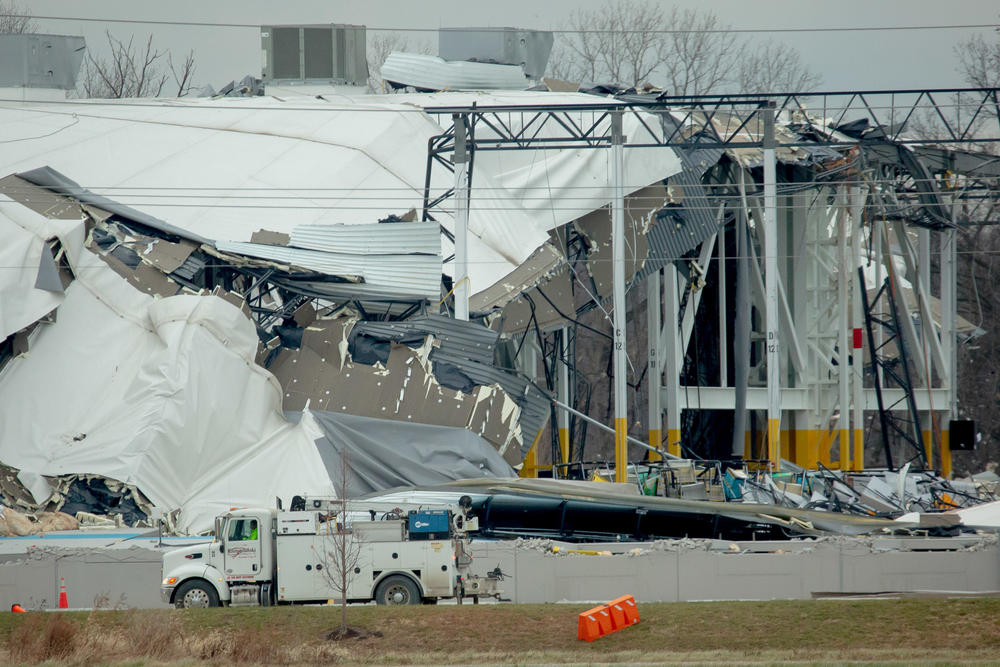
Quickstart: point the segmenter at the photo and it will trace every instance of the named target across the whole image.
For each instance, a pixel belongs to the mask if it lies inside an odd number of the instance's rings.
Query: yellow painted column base
[[[776,472],[780,469],[780,460],[781,456],[780,449],[780,419],[768,419],[767,445],[768,449],[767,453],[767,457]]]
[[[950,478],[953,472],[952,465],[952,454],[950,448],[950,430],[941,430],[941,475],[945,478]]]
[[[787,432],[787,440],[790,444],[789,451],[791,461],[797,465],[807,469],[817,469],[820,458],[820,448],[826,433],[818,429],[792,429]]]
[[[538,478],[538,470],[537,447],[543,431],[539,430],[535,437],[531,447],[523,460],[521,469],[519,472],[519,477],[524,478]]]
[[[853,470],[860,471],[864,470],[864,433],[863,429],[854,429],[853,442],[853,454],[852,458]]]
[[[648,441],[651,447],[661,447],[662,431],[659,429],[650,429],[648,433]],[[648,457],[648,461],[659,461],[664,458],[659,453],[653,452],[649,452]]]
[[[623,483],[627,481],[627,418],[615,418],[615,481],[619,483]]]
[[[569,432],[568,428],[558,428],[558,437],[561,459],[561,463],[565,464],[570,462],[570,453]],[[562,469],[564,476],[569,471],[565,468]]]
[[[680,457],[681,455],[681,446],[680,448],[681,433],[680,429],[667,429],[667,450],[669,454]]]
[[[841,428],[839,432],[840,460],[840,469],[846,471],[851,470],[851,453],[850,430]]]

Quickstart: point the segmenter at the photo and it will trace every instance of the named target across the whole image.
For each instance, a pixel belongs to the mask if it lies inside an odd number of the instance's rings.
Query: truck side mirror
[[[226,543],[222,542],[220,544],[220,553],[225,553],[225,544]]]

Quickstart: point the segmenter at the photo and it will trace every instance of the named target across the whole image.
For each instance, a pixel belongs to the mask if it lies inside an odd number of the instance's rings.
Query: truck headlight
[[[170,577],[163,579],[162,584],[163,586],[167,586],[175,584],[177,581],[177,577]]]

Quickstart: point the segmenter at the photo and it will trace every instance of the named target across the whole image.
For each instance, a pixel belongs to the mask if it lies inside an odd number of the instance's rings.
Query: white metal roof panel
[[[446,61],[437,56],[398,52],[392,52],[386,59],[381,69],[382,78],[387,81],[417,88],[431,90],[516,90],[526,88],[528,81],[521,66],[462,61]]]

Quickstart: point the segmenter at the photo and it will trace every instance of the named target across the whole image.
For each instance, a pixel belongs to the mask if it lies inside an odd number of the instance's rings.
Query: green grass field
[[[348,623],[370,636],[332,640],[325,635],[339,626],[338,607],[297,607],[151,611],[134,610],[0,615],[0,664],[166,664],[437,664],[642,663],[850,663],[945,664],[961,662],[1000,663],[1000,598],[985,599],[830,600],[810,601],[667,603],[639,604],[641,623],[590,643],[576,640],[577,614],[587,606],[567,604],[385,607],[357,606],[348,608]]]

